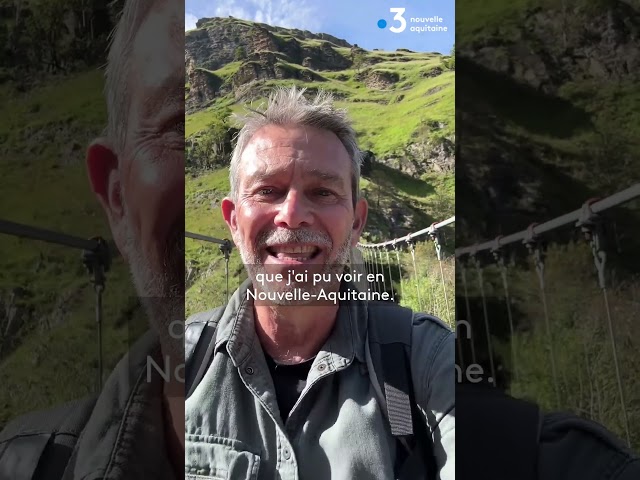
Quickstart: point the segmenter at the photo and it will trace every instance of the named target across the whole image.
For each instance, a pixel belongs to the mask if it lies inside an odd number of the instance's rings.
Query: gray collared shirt
[[[198,386],[186,401],[185,464],[186,478],[343,480],[362,479],[392,479],[395,456],[395,441],[380,408],[366,368],[364,349],[367,322],[366,311],[356,303],[340,306],[333,330],[313,362],[305,387],[286,422],[282,422],[270,373],[254,327],[253,304],[246,296],[246,281],[230,301],[219,323],[215,338],[215,356]],[[428,318],[420,321],[414,320],[412,356],[412,376],[418,404],[432,432],[440,479],[451,480],[455,477],[455,417],[454,333],[445,326]]]

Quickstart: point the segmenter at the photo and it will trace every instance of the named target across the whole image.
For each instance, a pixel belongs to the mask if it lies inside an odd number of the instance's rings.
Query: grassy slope
[[[87,238],[97,235],[110,239],[109,229],[101,208],[89,188],[83,163],[84,147],[102,130],[105,119],[101,73],[96,71],[73,76],[17,97],[7,87],[1,92],[0,113],[0,136],[3,140],[3,161],[0,166],[3,187],[0,191],[1,218]],[[0,361],[0,426],[13,415],[84,395],[95,386],[97,344],[93,288],[81,262],[79,251],[35,241],[0,234],[0,250],[11,254],[0,257],[0,291],[5,301],[14,287],[26,288],[32,294],[20,304],[34,310],[35,324],[19,338],[12,338],[18,347]],[[107,286],[104,296],[104,334],[105,372],[109,371],[125,350],[128,340],[128,331],[123,315],[131,306],[132,289],[122,258],[116,257],[107,278]],[[51,329],[38,327],[57,309],[61,312],[61,319],[51,318]],[[42,259],[41,269],[35,269]]]

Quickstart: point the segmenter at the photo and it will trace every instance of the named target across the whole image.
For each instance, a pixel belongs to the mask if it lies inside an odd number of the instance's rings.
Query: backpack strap
[[[225,307],[219,307],[212,310],[195,314],[187,319],[185,327],[185,393],[187,398],[192,394],[204,375],[209,365],[215,346],[214,337],[220,319],[224,313]]]
[[[9,422],[0,433],[0,478],[9,478],[23,480],[57,479],[61,478],[76,446],[78,439],[94,408],[97,398],[92,396],[47,410],[28,413]]]
[[[396,478],[418,480],[422,478],[435,478],[435,459],[428,429],[417,407],[411,375],[411,343],[414,313],[410,309],[386,303],[369,302],[367,340],[365,344],[365,356],[370,377],[383,412],[388,420],[392,435],[404,446],[404,451],[399,452],[396,468]]]
[[[377,394],[382,402],[383,410],[388,419],[392,434],[396,437],[405,437],[413,435],[413,427],[410,392],[411,379],[407,363],[411,347],[411,332],[413,313],[410,309],[402,307],[395,307],[392,311],[390,306],[370,303],[368,314],[368,321],[366,348],[365,352],[368,368]]]
[[[538,406],[532,403],[509,396],[495,387],[481,384],[472,384],[460,383],[456,385],[457,421],[466,427],[456,436],[456,446],[465,452],[465,460],[461,465],[457,474],[459,478],[475,478],[480,471],[483,477],[499,480],[538,480],[538,464],[542,422],[544,417]]]

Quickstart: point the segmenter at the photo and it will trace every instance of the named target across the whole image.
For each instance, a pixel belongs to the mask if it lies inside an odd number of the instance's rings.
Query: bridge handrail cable
[[[455,222],[455,215],[449,218],[438,223],[435,223],[430,226],[426,228],[399,238],[380,243],[372,244],[366,244],[358,243],[358,246],[364,248],[379,248],[389,246],[391,246],[395,243],[403,242],[411,240],[414,238],[427,234],[430,234],[443,227]]]
[[[481,251],[495,249],[513,243],[523,241],[531,236],[536,236],[569,224],[580,221],[586,214],[591,213],[595,214],[625,203],[634,199],[640,197],[640,182],[628,188],[603,199],[590,203],[588,200],[581,208],[560,216],[541,224],[535,224],[524,230],[505,236],[481,243],[459,248],[455,250],[455,256],[459,257],[470,254],[474,254]]]

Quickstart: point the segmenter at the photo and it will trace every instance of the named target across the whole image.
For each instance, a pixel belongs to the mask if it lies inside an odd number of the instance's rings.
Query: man
[[[425,315],[400,316],[400,307],[375,305],[352,299],[336,302],[327,299],[328,293],[341,293],[346,299],[355,288],[338,277],[348,262],[367,220],[367,201],[359,196],[360,157],[355,135],[344,112],[334,108],[331,97],[323,93],[308,101],[300,89],[275,90],[265,111],[248,116],[239,134],[230,167],[231,194],[221,204],[223,216],[250,276],[225,307],[188,319],[187,348],[194,342],[194,362],[187,361],[187,378],[185,467],[187,474],[231,478],[288,479],[393,479],[405,472],[404,478],[455,478],[454,333],[439,320]],[[382,318],[386,331],[408,329],[411,342],[408,364],[413,405],[405,403],[400,412],[380,394],[371,357],[379,346],[373,342],[373,318]],[[414,446],[392,433],[399,428],[391,419],[398,415],[415,424],[414,433],[423,428],[427,441]],[[385,390],[403,370],[402,366],[385,364]],[[422,470],[404,470],[406,457],[421,464]],[[427,477],[428,457],[434,458],[436,476]],[[202,325],[198,338],[189,339],[192,325]]]
[[[184,393],[179,367],[184,362],[182,330],[172,323],[184,318],[184,116],[183,4],[172,0],[132,1],[127,2],[113,37],[106,75],[108,122],[105,136],[92,143],[87,152],[87,167],[91,186],[106,213],[117,246],[129,265],[138,294],[148,314],[151,331],[133,346],[111,374],[97,399],[90,399],[46,412],[38,412],[12,422],[0,434],[0,478],[51,478],[168,479],[181,478],[184,464]]]

